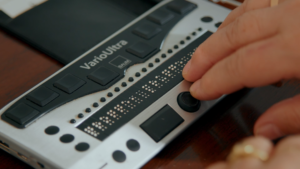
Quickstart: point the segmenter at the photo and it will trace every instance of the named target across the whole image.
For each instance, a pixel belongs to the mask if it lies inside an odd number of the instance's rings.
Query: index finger
[[[202,77],[206,71],[212,67],[216,63],[232,53],[238,49],[249,44],[272,36],[276,34],[278,29],[278,18],[281,18],[279,12],[276,12],[277,7],[272,8],[265,8],[252,11],[246,13],[239,17],[233,22],[227,26],[219,30],[198,47],[190,61],[188,62],[183,71],[183,77],[188,81],[194,82]]]

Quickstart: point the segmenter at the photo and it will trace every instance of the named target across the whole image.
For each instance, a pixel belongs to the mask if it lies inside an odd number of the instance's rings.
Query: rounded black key
[[[161,56],[162,58],[166,58],[166,54],[162,54]]]
[[[193,96],[189,93],[191,92],[183,92],[179,94],[177,98],[178,105],[184,110],[188,112],[195,112],[199,110],[200,109],[200,105],[201,105],[200,101],[192,97]]]
[[[120,90],[119,86],[118,88],[117,86],[114,90],[115,92],[119,92]]]
[[[149,63],[148,65],[149,67],[153,67],[154,66],[153,63]]]
[[[120,162],[120,163],[125,161],[126,160],[126,156],[125,153],[119,150],[118,150],[114,152],[113,152],[112,156],[115,161]]]
[[[45,129],[45,133],[49,135],[54,135],[58,133],[60,129],[56,126],[50,126]]]
[[[93,107],[98,107],[99,105],[99,104],[95,102],[94,104],[93,102]]]
[[[76,121],[75,119],[71,119],[70,122],[71,123],[73,124],[77,122]]]
[[[186,43],[182,40],[183,41],[180,41],[181,46],[182,45]]]
[[[100,100],[101,102],[105,102],[106,100],[103,96]]]
[[[146,68],[142,68],[142,72],[147,72],[147,69]]]
[[[214,25],[218,28],[219,28],[219,27],[222,23],[223,22],[219,22]]]
[[[178,49],[179,48],[177,44],[176,46],[175,44],[174,49]]]
[[[64,143],[69,143],[73,141],[74,140],[74,136],[70,134],[66,134],[60,137],[60,141]]]
[[[173,52],[170,48],[168,51],[168,53],[172,53]]]
[[[88,150],[90,146],[89,145],[88,143],[80,143],[76,145],[75,148],[76,150],[81,152],[84,151]]]
[[[139,142],[133,139],[131,139],[127,141],[126,145],[129,150],[134,151],[138,151],[140,149],[140,145]]]
[[[131,77],[129,77],[128,81],[131,82],[133,82],[135,80]]]
[[[202,28],[198,28],[198,31],[202,31]]]
[[[202,21],[207,23],[208,22],[214,21],[213,20],[213,18],[209,16],[204,16],[206,17],[202,17],[201,20]]]
[[[136,72],[135,76],[138,77],[140,77],[140,73],[138,72]]]
[[[122,82],[121,86],[124,87],[128,86],[127,85],[127,83],[126,82]]]
[[[90,108],[86,108],[85,112],[90,113],[91,111],[91,109]]]
[[[159,63],[160,61],[159,57],[158,59],[157,57],[155,60],[156,63]]]
[[[198,33],[195,32],[193,32],[192,35],[194,36]]]
[[[188,37],[187,35],[186,40],[190,40],[191,39],[189,35]]]
[[[84,116],[81,112],[79,115],[78,113],[78,118],[83,118]]]
[[[113,95],[110,91],[107,95],[108,97],[112,97]]]

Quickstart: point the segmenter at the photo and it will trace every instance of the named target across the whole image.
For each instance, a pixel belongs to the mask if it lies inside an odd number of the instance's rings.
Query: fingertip
[[[191,66],[191,60],[189,61],[188,62],[183,69],[182,74],[183,78],[188,81],[191,81],[189,77],[189,70]]]

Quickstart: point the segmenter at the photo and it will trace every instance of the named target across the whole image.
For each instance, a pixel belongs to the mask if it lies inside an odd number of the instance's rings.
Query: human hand
[[[219,162],[207,168],[208,169],[298,169],[300,165],[300,159],[299,161],[300,151],[300,135],[297,136],[289,137],[281,141],[274,147],[270,141],[264,138],[260,137],[252,137],[245,140],[241,143],[239,147],[235,146],[233,147],[237,148],[241,147],[244,149],[241,151],[235,151],[233,150],[229,156],[228,160],[223,162]]]
[[[246,0],[243,4],[232,12],[225,20],[216,33],[199,46],[191,60],[185,67],[183,71],[183,77],[188,81],[194,82],[190,89],[191,94],[196,98],[200,100],[214,99],[224,94],[228,94],[238,90],[244,87],[257,87],[275,83],[284,79],[300,78],[300,24],[299,20],[300,16],[300,0],[281,0],[278,5],[274,7],[270,7],[270,0]],[[262,135],[271,139],[290,134],[300,132],[300,96],[280,102],[273,106],[263,114],[255,124],[254,131],[255,135]]]

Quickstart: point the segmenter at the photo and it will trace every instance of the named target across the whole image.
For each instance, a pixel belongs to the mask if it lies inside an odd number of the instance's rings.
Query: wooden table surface
[[[196,168],[201,169],[216,161],[225,159],[234,143],[248,136],[252,135],[253,126],[257,118],[268,108],[277,102],[300,93],[298,81],[287,81],[282,87],[268,86],[250,90],[246,89],[228,96],[184,132],[143,167],[145,169],[169,169]],[[41,53],[15,38],[0,30],[0,107],[2,107],[56,71],[60,69],[63,65]],[[0,149],[0,169],[31,169],[31,167]]]

